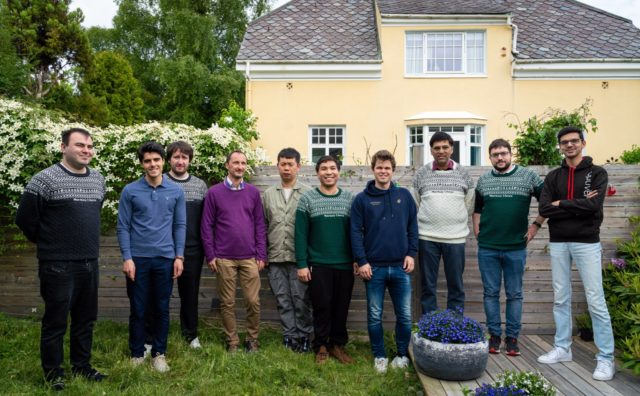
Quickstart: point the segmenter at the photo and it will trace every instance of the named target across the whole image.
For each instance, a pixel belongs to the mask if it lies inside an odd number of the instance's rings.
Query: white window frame
[[[405,32],[404,55],[404,63],[405,77],[419,77],[423,78],[438,77],[486,77],[487,63],[487,35],[485,30],[469,30],[461,31],[457,30],[449,31],[409,31]],[[461,70],[457,71],[431,71],[427,70],[428,64],[428,37],[432,36],[436,37],[445,35],[461,35]],[[469,71],[469,63],[473,50],[468,45],[472,38],[470,34],[477,34],[482,33],[482,46],[476,48],[481,48],[482,52],[481,71]],[[411,47],[415,49],[421,48],[421,54],[422,68],[420,72],[410,71],[410,62],[409,58],[410,52],[409,44],[410,36],[416,37],[418,35],[422,35],[421,46]]]
[[[449,134],[454,140],[460,142],[460,164],[464,166],[483,166],[486,162],[484,154],[485,149],[486,131],[486,126],[481,124],[442,123],[430,124],[423,123],[423,124],[407,125],[407,148],[406,165],[411,166],[412,151],[413,147],[419,145],[424,146],[424,164],[416,164],[419,166],[423,165],[433,160],[430,149],[429,141],[435,132],[429,129],[445,127],[445,132]],[[412,143],[412,129],[422,128],[422,144],[418,143]],[[472,162],[471,147],[478,148],[480,156],[480,162],[476,164],[471,165]],[[459,131],[448,131],[449,127],[454,127]]]
[[[331,149],[337,148],[341,149],[342,161],[344,161],[346,142],[346,125],[310,125],[308,128],[308,154],[309,162],[313,162],[313,148],[325,148],[325,155],[329,154]],[[325,131],[325,143],[314,143],[313,135],[315,129]],[[333,128],[336,133],[334,142],[330,142],[331,138],[330,133]],[[337,130],[341,130],[341,139],[338,139]],[[335,142],[340,140],[340,144]]]

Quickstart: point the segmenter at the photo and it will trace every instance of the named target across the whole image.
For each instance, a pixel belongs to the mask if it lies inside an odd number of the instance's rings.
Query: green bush
[[[34,174],[60,160],[60,137],[62,131],[71,127],[84,127],[92,133],[96,154],[90,165],[101,173],[106,178],[107,194],[103,208],[103,227],[107,229],[114,226],[117,216],[117,209],[120,193],[126,184],[140,177],[142,173],[136,154],[137,147],[144,141],[154,140],[164,145],[176,140],[188,141],[194,148],[194,159],[190,171],[210,182],[221,181],[225,175],[224,162],[228,151],[239,149],[245,152],[251,165],[256,163],[258,154],[249,145],[250,141],[230,128],[222,128],[214,124],[207,130],[181,124],[153,122],[128,126],[111,126],[102,129],[94,128],[71,122],[55,112],[0,98],[0,144],[3,150],[0,156],[0,165],[3,170],[0,174],[0,205],[7,207],[13,216],[24,186]],[[233,108],[226,121],[234,126],[248,124],[243,131],[252,130],[255,121],[251,113],[238,108]],[[249,137],[257,136],[256,132]]]
[[[634,144],[630,150],[626,150],[621,154],[620,159],[625,164],[640,164],[640,146],[638,146]]]
[[[610,313],[616,346],[620,351],[620,357],[623,362],[623,367],[631,369],[635,374],[640,375],[640,216],[632,216],[629,220],[633,228],[629,240],[617,242],[617,258],[613,258],[603,273],[603,285]]]
[[[570,112],[564,110],[549,108],[540,116],[535,115],[521,123],[516,124],[508,123],[509,127],[516,130],[516,137],[513,142],[516,160],[520,164],[525,166],[534,165],[558,165],[563,159],[557,147],[557,132],[565,126],[573,125],[581,128],[586,132],[590,131],[594,133],[597,131],[597,120],[591,116],[590,108],[593,100],[587,99],[581,106]]]

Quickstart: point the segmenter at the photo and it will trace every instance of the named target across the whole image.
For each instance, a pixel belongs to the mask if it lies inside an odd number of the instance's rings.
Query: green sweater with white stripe
[[[526,234],[528,227],[528,215],[532,197],[534,196],[538,199],[542,190],[543,182],[536,172],[528,168],[515,165],[511,171],[501,174],[493,170],[482,175],[477,182],[475,198],[475,213],[481,214],[478,241],[480,247],[499,250],[517,250],[526,248]]]
[[[351,269],[353,261],[350,240],[350,209],[353,198],[351,193],[341,189],[334,195],[325,195],[316,188],[303,194],[298,204],[295,223],[295,254],[298,268],[306,268],[310,265],[315,265],[347,270]]]

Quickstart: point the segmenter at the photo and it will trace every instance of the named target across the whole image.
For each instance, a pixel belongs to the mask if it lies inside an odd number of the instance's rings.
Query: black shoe
[[[489,340],[489,353],[495,354],[499,354],[500,352],[501,339],[500,336],[491,335],[490,339]]]
[[[291,338],[291,337],[286,336],[284,337],[283,338],[283,346],[288,349],[293,350],[295,351],[298,347],[298,344],[295,338]]]
[[[521,354],[519,349],[518,344],[517,338],[511,337],[506,337],[505,342],[506,347],[505,348],[506,352],[505,353],[510,356],[518,356]]]
[[[45,381],[53,390],[57,391],[61,391],[65,388],[64,377],[64,371],[61,367],[57,369],[54,369],[45,374]]]
[[[307,353],[311,351],[311,347],[309,338],[305,337],[300,337],[297,341],[297,347],[296,352],[301,353]]]
[[[108,376],[102,373],[101,373],[94,368],[90,366],[79,368],[74,366],[72,368],[72,372],[74,375],[81,376],[91,381],[100,382]]]
[[[258,352],[259,348],[258,341],[255,339],[246,339],[244,343],[245,351],[249,353],[251,353]]]

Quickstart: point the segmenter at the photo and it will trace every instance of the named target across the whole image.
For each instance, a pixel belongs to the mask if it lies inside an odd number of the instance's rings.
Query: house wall
[[[423,112],[440,112],[463,111],[486,118],[483,140],[482,165],[489,165],[486,149],[490,141],[498,137],[513,139],[516,133],[506,125],[544,112],[550,106],[568,110],[577,109],[588,97],[593,99],[592,111],[599,124],[599,133],[588,136],[587,153],[600,163],[612,156],[617,157],[633,144],[640,144],[640,80],[609,80],[607,89],[603,89],[601,80],[574,80],[568,81],[514,80],[511,76],[511,27],[507,25],[497,26],[471,26],[413,27],[382,25],[380,41],[383,57],[381,80],[288,80],[270,81],[248,80],[247,85],[247,106],[258,118],[258,130],[262,136],[256,145],[264,147],[272,164],[281,147],[290,146],[298,148],[306,160],[310,158],[309,125],[344,125],[346,136],[344,158],[346,164],[366,164],[367,148],[370,153],[383,148],[395,150],[399,164],[409,165],[408,147],[407,118]],[[435,30],[486,30],[486,76],[478,77],[423,78],[405,78],[404,73],[404,52],[405,31],[422,29]],[[432,120],[436,123],[479,123],[452,119]],[[616,133],[616,139],[612,142],[611,133]]]

